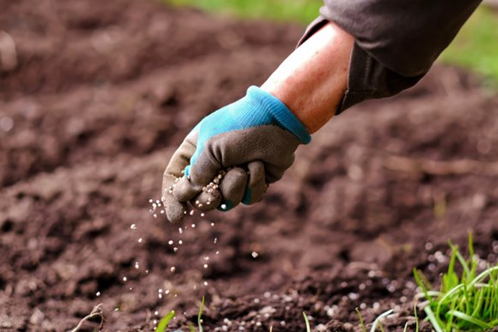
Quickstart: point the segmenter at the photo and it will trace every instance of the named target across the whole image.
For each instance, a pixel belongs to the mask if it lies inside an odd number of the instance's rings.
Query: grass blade
[[[441,327],[438,320],[435,316],[432,310],[429,305],[424,308],[424,309],[431,324],[436,331],[437,332],[445,332]]]
[[[373,323],[372,327],[370,331],[371,332],[375,332],[378,324],[379,324],[381,319],[389,315],[394,311],[392,309],[383,313],[377,317]]]
[[[205,297],[203,295],[200,309],[198,315],[198,326],[199,332],[203,332],[202,321],[202,317],[204,306],[205,301]]]
[[[419,323],[417,309],[417,300],[415,300],[414,303],[414,312],[416,328],[415,331],[418,332],[419,330]]]
[[[448,315],[451,315],[461,319],[475,325],[488,330],[494,328],[491,325],[476,318],[461,312],[453,310],[452,310],[448,312]]]
[[[364,322],[362,318],[361,314],[358,307],[357,309],[356,307],[356,311],[359,319],[360,325],[363,331],[363,332],[367,332],[367,330],[364,324]]]
[[[175,316],[175,311],[170,311],[168,314],[161,319],[156,329],[156,332],[164,332],[170,322]]]
[[[498,266],[494,266],[496,267],[489,268],[483,272],[474,279],[469,283],[469,287],[473,287],[483,279],[492,273],[496,271],[498,271]]]
[[[307,332],[311,332],[311,328],[310,325],[309,320],[305,312],[303,312],[303,314],[306,326],[306,330]]]

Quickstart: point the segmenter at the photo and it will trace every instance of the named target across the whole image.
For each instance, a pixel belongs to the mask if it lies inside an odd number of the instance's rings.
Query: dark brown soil
[[[413,322],[413,297],[416,292],[411,272],[416,266],[435,281],[446,263],[435,251],[446,253],[448,238],[463,246],[469,231],[473,231],[478,254],[494,263],[498,249],[498,178],[496,162],[498,151],[498,97],[481,89],[472,77],[452,68],[437,67],[417,87],[393,99],[366,103],[333,120],[298,155],[295,164],[280,183],[272,186],[263,203],[250,207],[242,207],[228,213],[188,216],[183,230],[149,214],[149,199],[159,199],[162,171],[173,151],[192,126],[208,113],[242,96],[249,84],[260,84],[291,50],[304,28],[260,22],[239,22],[211,17],[192,10],[169,8],[158,3],[141,0],[60,0],[20,1],[0,0],[0,30],[7,32],[15,42],[17,68],[1,68],[0,83],[0,331],[63,331],[75,327],[98,303],[103,303],[106,331],[153,330],[155,321],[173,309],[178,315],[172,325],[186,330],[196,319],[203,294],[207,302],[202,321],[205,331],[286,331],[304,331],[303,310],[309,315],[315,331],[359,331],[355,308],[359,306],[366,322],[393,307],[397,314],[384,322],[390,331],[401,331],[407,320]],[[461,160],[477,161],[461,167]],[[88,328],[99,326],[96,322],[84,325]]]

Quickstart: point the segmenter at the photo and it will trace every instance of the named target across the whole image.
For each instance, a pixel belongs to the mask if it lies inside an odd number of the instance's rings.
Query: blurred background
[[[415,289],[411,272],[415,266],[435,281],[445,266],[434,260],[435,252],[445,253],[450,237],[456,244],[465,244],[472,229],[477,253],[492,262],[498,253],[498,100],[495,87],[498,79],[498,15],[492,5],[482,5],[435,67],[417,86],[393,98],[366,102],[330,121],[306,148],[299,148],[295,164],[277,184],[272,185],[263,202],[250,207],[242,206],[228,213],[214,212],[204,218],[190,215],[183,235],[163,218],[149,215],[149,200],[159,199],[162,171],[185,135],[207,114],[241,97],[251,84],[261,84],[294,48],[306,25],[318,15],[319,0],[173,0],[169,1],[139,0],[0,0],[0,329],[58,331],[71,329],[99,303],[103,303],[107,329],[114,331],[152,330],[155,321],[173,309],[179,314],[174,326],[188,329],[189,322],[196,323],[200,299],[206,295],[205,329],[218,331],[229,319],[231,332],[246,323],[246,331],[304,331],[303,310],[313,317],[312,325],[331,330],[347,330],[357,323],[355,308],[360,307],[365,321],[373,321],[379,314],[398,304],[411,314]],[[159,298],[158,289],[171,291]]]
[[[460,66],[474,71],[484,76],[487,84],[496,84],[498,77],[498,2],[494,0],[486,0],[466,24],[450,47],[440,57],[441,62]],[[307,24],[317,17],[318,10],[324,3],[319,0],[298,0],[290,2],[281,0],[255,1],[248,0],[162,0],[166,3],[181,6],[189,6],[201,9],[219,15],[237,17],[245,19],[268,19],[282,22],[296,22]]]

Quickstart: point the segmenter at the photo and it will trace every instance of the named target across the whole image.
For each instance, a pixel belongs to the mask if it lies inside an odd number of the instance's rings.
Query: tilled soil
[[[358,331],[357,306],[368,323],[392,307],[396,314],[384,321],[390,331],[401,331],[407,320],[414,329],[413,297],[417,293],[411,270],[417,266],[434,281],[445,267],[448,238],[464,246],[469,231],[473,231],[479,256],[495,264],[498,250],[498,163],[498,97],[483,89],[472,77],[453,68],[436,67],[418,86],[395,98],[363,104],[334,119],[314,137],[310,146],[301,147],[293,167],[278,184],[272,186],[262,203],[229,211],[189,216],[181,226],[168,224],[161,215],[154,219],[149,213],[151,199],[159,199],[162,171],[176,146],[203,116],[242,96],[247,86],[260,84],[292,49],[304,28],[260,22],[240,22],[212,17],[192,10],[170,8],[151,1],[41,0],[36,2],[0,0],[0,38],[14,40],[15,49],[7,42],[0,43],[0,53],[14,55],[15,67],[3,57],[0,70],[0,331],[63,331],[75,327],[99,302],[103,304],[106,331],[154,330],[155,322],[172,309],[178,314],[172,325],[186,330],[191,322],[196,324],[200,301],[205,296],[203,327],[209,331],[304,331],[303,311],[307,313],[316,331]],[[83,324],[88,329],[99,326],[96,321]]]

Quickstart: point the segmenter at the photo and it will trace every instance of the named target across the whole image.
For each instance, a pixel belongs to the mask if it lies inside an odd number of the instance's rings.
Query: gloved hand
[[[254,86],[249,88],[245,97],[207,116],[191,131],[173,156],[164,173],[162,198],[167,217],[172,222],[180,222],[186,213],[187,201],[191,203],[194,207],[203,211],[207,211],[222,207],[222,210],[230,210],[241,202],[248,205],[260,201],[267,189],[268,185],[280,179],[287,168],[291,166],[294,160],[294,153],[299,144],[307,144],[312,139],[306,129],[281,101],[267,92]]]

